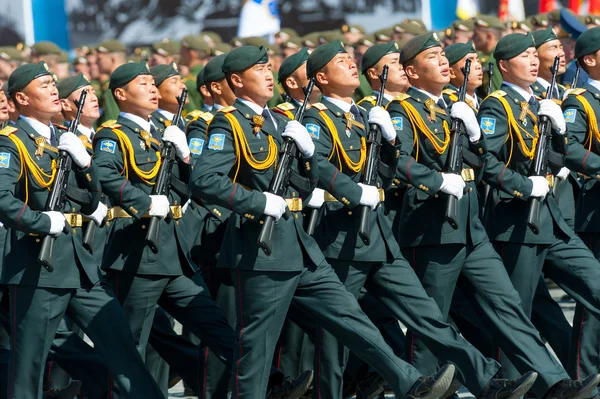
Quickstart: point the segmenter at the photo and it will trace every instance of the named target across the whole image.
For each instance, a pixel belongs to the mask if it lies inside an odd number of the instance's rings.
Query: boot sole
[[[504,399],[517,399],[524,395],[529,391],[535,382],[539,374],[533,371],[530,376],[521,383],[518,387],[513,390],[509,396]]]
[[[449,364],[444,372],[440,375],[438,379],[429,391],[424,395],[413,399],[434,399],[438,398],[447,391],[451,384],[454,378],[455,371],[455,367],[453,364]]]
[[[445,399],[451,396],[461,388],[462,384],[461,382],[453,378],[453,382],[445,393],[441,395],[439,399]]]
[[[303,373],[307,375],[300,385],[297,386],[293,391],[289,393],[290,394],[284,398],[289,399],[300,399],[306,392],[311,386],[313,379],[313,371],[305,371],[307,372]]]
[[[592,380],[584,387],[574,396],[568,399],[582,399],[588,396],[595,389],[598,384],[600,384],[600,375],[598,375]]]

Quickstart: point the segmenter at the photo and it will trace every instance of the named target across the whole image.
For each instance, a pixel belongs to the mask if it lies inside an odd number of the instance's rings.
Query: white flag
[[[521,21],[525,19],[526,17],[524,7],[523,0],[508,0],[508,11],[511,18],[511,20]]]
[[[458,0],[457,5],[456,14],[459,19],[465,20],[474,17],[478,14],[479,10],[478,3],[477,5],[477,0]]]
[[[241,8],[237,37],[264,36],[272,35],[280,30],[280,18],[277,9],[277,0],[246,0],[245,4]]]

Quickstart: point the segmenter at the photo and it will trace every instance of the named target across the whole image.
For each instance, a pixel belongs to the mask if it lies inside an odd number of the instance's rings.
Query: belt
[[[546,175],[546,179],[548,182],[550,188],[552,188],[554,187],[556,183],[555,179],[556,179],[554,175],[550,174],[548,175]]]
[[[110,221],[117,218],[131,218],[132,216],[119,206],[117,206],[108,210],[107,216],[107,220]],[[171,211],[173,215],[173,219],[181,219],[183,214],[181,206],[171,206]],[[148,218],[151,216],[147,213],[142,216],[142,218]]]
[[[75,213],[63,213],[64,216],[68,224],[72,227],[82,227],[84,221],[85,222],[90,221],[90,219],[86,217],[81,214]]]
[[[474,171],[472,168],[464,168],[466,169],[462,169],[461,174],[462,177],[465,182],[470,182],[475,180],[475,176]]]
[[[286,198],[285,200],[290,211],[293,212],[297,212],[302,211],[303,207],[302,198]]]
[[[332,195],[329,192],[325,191],[324,194],[324,202],[337,202],[338,200]],[[380,202],[383,202],[385,199],[385,192],[382,188],[378,188]]]

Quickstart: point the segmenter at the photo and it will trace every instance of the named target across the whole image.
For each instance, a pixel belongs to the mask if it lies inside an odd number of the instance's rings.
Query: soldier
[[[474,24],[473,20],[457,20],[452,23],[451,27],[453,31],[453,43],[466,43],[472,39],[474,34],[473,29],[474,31]]]
[[[101,112],[101,116],[96,123],[99,125],[106,121],[116,119],[119,114],[119,109],[109,87],[111,74],[120,66],[126,63],[126,48],[122,43],[117,40],[108,40],[101,43],[97,48],[96,52],[98,72],[105,80],[100,80],[101,84],[100,104]]]
[[[305,96],[303,88],[307,87],[309,81],[306,72],[306,64],[309,54],[307,48],[303,48],[298,52],[285,59],[281,66],[278,77],[280,83],[289,98],[289,101],[278,105],[272,111],[277,112],[292,120],[295,119],[295,114],[299,106],[303,103]],[[317,102],[320,95],[319,89],[314,87],[308,104]]]
[[[161,41],[153,43],[149,63],[151,67],[158,65],[165,64],[170,64],[175,62],[175,57],[178,57],[180,52],[180,46],[178,42],[168,39],[164,39]]]
[[[131,391],[153,398],[161,398],[162,394],[145,368],[137,352],[121,308],[108,288],[100,282],[100,273],[95,259],[82,245],[82,220],[84,216],[90,219],[90,223],[100,224],[106,214],[106,207],[99,204],[100,189],[96,166],[86,151],[82,141],[71,133],[61,133],[59,149],[67,151],[74,161],[69,183],[90,196],[90,203],[80,204],[68,197],[65,207],[69,222],[61,212],[43,211],[56,170],[53,165],[58,154],[56,128],[49,125],[49,119],[61,109],[56,87],[45,62],[20,66],[9,78],[9,91],[22,115],[16,124],[3,129],[0,147],[3,153],[5,171],[0,190],[0,198],[4,205],[0,214],[0,220],[11,229],[11,250],[6,254],[1,283],[9,285],[11,299],[12,341],[9,371],[9,397],[40,398],[44,361],[60,320],[66,314],[88,335],[104,358],[117,384],[126,394]],[[49,234],[56,236],[54,247],[55,270],[51,273],[38,264],[36,257],[40,250],[41,237]],[[68,225],[69,235],[63,234]]]
[[[30,63],[37,63],[43,60],[47,62],[51,71],[54,71],[53,67],[55,66],[57,59],[61,53],[61,49],[54,43],[50,41],[40,41],[32,45],[31,48]]]
[[[191,111],[201,109],[203,104],[200,94],[196,89],[196,81],[198,74],[209,60],[211,50],[208,44],[198,35],[186,35],[181,39],[180,58],[180,63],[190,69],[184,79],[184,83],[188,89],[188,95],[189,101],[186,110]]]
[[[214,102],[211,94],[208,90],[206,85],[204,83],[204,77],[203,79],[204,70],[201,70],[198,74],[196,80],[196,89],[200,94],[202,98],[203,102],[202,107],[199,111],[204,112],[213,113]]]
[[[482,398],[498,396],[514,398],[529,390],[538,373],[527,373],[520,379],[512,381],[494,379],[501,366],[491,359],[487,359],[459,335],[457,331],[446,323],[436,304],[426,293],[408,262],[402,256],[393,235],[390,222],[381,205],[383,191],[389,186],[396,172],[401,147],[395,132],[402,127],[393,124],[388,113],[380,107],[373,107],[369,113],[354,104],[350,96],[359,84],[356,66],[338,41],[318,48],[310,55],[307,66],[308,76],[315,77],[323,95],[322,103],[312,104],[303,122],[311,130],[317,153],[320,172],[318,185],[327,192],[321,221],[314,234],[328,261],[348,290],[356,297],[363,286],[400,321],[411,329],[417,331],[439,358],[457,364],[457,378],[466,384],[472,393]],[[320,366],[318,375],[317,394],[335,397],[341,396],[341,375],[344,367],[343,348],[334,335],[327,331],[320,331],[317,352]],[[361,183],[366,154],[366,122],[381,125],[382,141],[377,186]],[[372,209],[370,220],[370,245],[366,245],[358,236],[361,204]],[[458,387],[452,386],[440,396],[444,398],[452,394]],[[420,309],[417,316],[413,309]]]
[[[356,44],[365,34],[365,30],[363,26],[357,24],[353,25],[343,24],[340,30],[345,40],[347,40],[350,45]]]
[[[504,25],[498,18],[491,16],[485,15],[474,18],[474,32],[472,40],[478,52],[480,62],[487,68],[488,64],[492,62],[494,71],[492,81],[492,91],[499,89],[502,82],[502,78],[500,74],[496,63],[493,56],[494,48],[502,36]],[[485,92],[487,89],[489,77],[487,74],[484,78],[482,87],[478,93],[480,97],[485,98],[488,93]]]
[[[448,60],[450,71],[450,83],[443,91],[443,97],[445,102],[449,104],[458,101],[458,88],[462,86],[464,78],[461,68],[463,68],[467,59],[471,59],[471,72],[469,76],[465,102],[477,113],[481,100],[477,95],[476,90],[483,84],[483,70],[477,54],[472,42],[469,41],[465,43],[458,43],[445,48],[445,55]]]
[[[233,50],[226,56],[222,69],[237,98],[233,106],[220,111],[211,122],[208,133],[208,142],[193,171],[191,188],[194,195],[232,210],[223,245],[232,250],[221,252],[217,266],[230,269],[236,292],[238,342],[235,346],[235,365],[231,382],[233,398],[261,398],[266,390],[265,371],[269,368],[276,343],[291,301],[327,327],[383,375],[397,394],[409,397],[437,397],[447,389],[454,367],[449,364],[434,376],[424,377],[395,357],[378,332],[362,312],[353,297],[345,290],[325,260],[316,243],[303,229],[301,198],[309,195],[318,179],[319,169],[314,156],[314,145],[307,131],[296,121],[285,122],[264,107],[273,94],[273,80],[265,47],[244,46]],[[288,200],[266,191],[274,174],[274,165],[283,137],[291,137],[299,148],[299,156],[293,167],[295,177],[284,195]],[[265,215],[277,219],[274,227],[272,253],[268,256],[255,244]],[[286,219],[282,217],[287,208],[292,215]]]
[[[532,35],[510,34],[501,39],[496,48],[494,55],[504,79],[502,89],[493,93],[481,105],[478,118],[488,146],[488,152],[484,155],[485,167],[483,178],[492,188],[486,204],[485,224],[491,241],[503,260],[504,265],[521,299],[521,304],[526,314],[531,315],[532,301],[542,271],[576,300],[597,316],[599,307],[596,281],[600,270],[598,262],[562,217],[554,195],[549,190],[554,181],[553,175],[546,176],[530,176],[536,151],[539,117],[543,116],[551,122],[552,136],[552,150],[562,154],[567,153],[566,123],[556,103],[548,99],[537,101],[530,87],[537,79],[539,64],[537,53]],[[531,197],[541,200],[538,235],[529,227],[527,222]],[[550,165],[556,174],[561,165],[552,159],[560,159],[549,154]]]
[[[11,73],[19,66],[23,63],[23,59],[21,54],[16,48],[12,47],[0,47],[0,81],[5,82],[7,81]]]
[[[568,167],[584,175],[585,180],[576,206],[575,217],[575,231],[593,253],[596,259],[600,259],[598,240],[598,224],[596,223],[595,212],[598,206],[597,198],[598,186],[597,182],[600,171],[600,152],[598,148],[598,128],[596,116],[600,109],[600,64],[598,60],[598,50],[600,50],[600,28],[596,27],[584,32],[577,40],[575,48],[575,56],[579,61],[582,68],[590,77],[581,88],[571,90],[562,105],[570,141],[566,162]],[[569,362],[569,371],[572,376],[577,376],[589,370],[598,370],[598,334],[600,323],[593,312],[578,303],[573,322],[572,349],[577,350]]]

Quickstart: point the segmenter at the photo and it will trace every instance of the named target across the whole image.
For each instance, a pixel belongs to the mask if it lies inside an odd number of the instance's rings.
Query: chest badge
[[[140,135],[143,140],[144,141],[140,141],[140,147],[144,150],[150,148],[151,144],[151,134],[148,132],[144,130],[142,130],[140,134]]]
[[[260,115],[255,115],[252,117],[253,131],[254,135],[258,138],[260,138],[260,132],[265,121],[264,117]]]
[[[37,148],[35,154],[35,156],[39,158],[40,157],[42,156],[47,143],[45,138],[40,136],[35,139],[35,144],[36,142]]]

